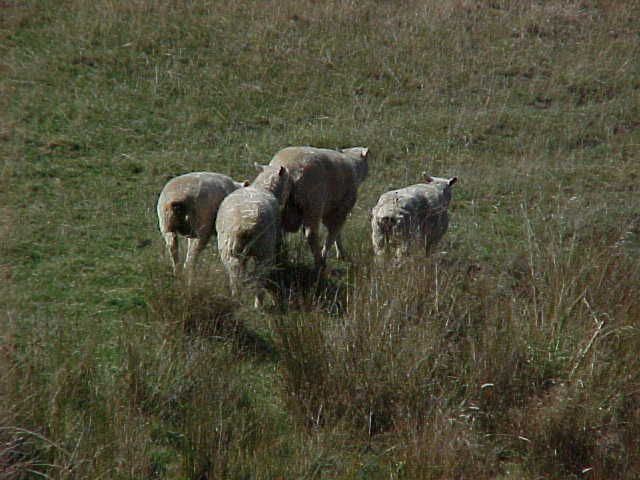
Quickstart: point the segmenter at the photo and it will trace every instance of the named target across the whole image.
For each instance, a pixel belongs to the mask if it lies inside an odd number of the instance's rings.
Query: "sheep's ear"
[[[429,183],[433,182],[433,177],[430,176],[426,174],[426,172],[423,173],[424,181],[427,183]]]
[[[249,186],[251,182],[248,180],[244,180],[246,181],[242,182],[243,187],[247,187]]]
[[[457,182],[458,178],[456,177],[451,177],[453,178],[449,179],[449,186],[451,186],[455,184]]]
[[[264,170],[265,166],[257,163],[258,162],[254,162],[254,166],[258,172],[262,172]]]
[[[361,149],[361,158],[364,160],[368,160],[369,154],[369,149],[365,147]]]

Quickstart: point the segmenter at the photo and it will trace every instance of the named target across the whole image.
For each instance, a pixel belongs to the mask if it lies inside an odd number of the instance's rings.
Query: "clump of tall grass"
[[[95,475],[149,478],[172,476],[195,478],[241,475],[247,468],[249,458],[265,456],[265,465],[269,465],[273,441],[288,429],[280,402],[269,391],[277,381],[269,367],[261,366],[273,353],[269,340],[234,319],[238,305],[206,295],[204,290],[167,280],[159,269],[148,286],[149,315],[145,323],[134,317],[124,317],[120,326],[112,326],[109,343],[97,344],[95,336],[78,334],[82,329],[69,320],[57,319],[57,328],[69,328],[66,332],[25,332],[13,321],[11,330],[4,328],[0,356],[3,387],[0,392],[1,404],[2,474],[23,478],[32,473],[57,478],[84,478]],[[33,348],[25,349],[24,344],[39,344],[37,356]],[[96,324],[85,328],[97,332]]]
[[[370,440],[390,433],[411,438],[410,445],[420,444],[423,452],[443,449],[446,441],[450,452],[425,460],[403,448],[405,468],[425,478],[441,478],[475,471],[498,472],[503,461],[524,457],[532,472],[540,467],[552,474],[572,474],[585,467],[602,471],[615,463],[623,475],[638,461],[629,440],[610,446],[610,427],[613,404],[634,393],[635,358],[623,367],[608,359],[618,358],[623,348],[632,352],[639,339],[634,321],[640,307],[632,280],[640,277],[640,265],[621,248],[618,227],[594,236],[582,234],[580,221],[562,208],[550,216],[533,207],[523,207],[521,214],[521,244],[511,246],[512,262],[500,268],[442,256],[409,259],[397,268],[362,266],[348,288],[348,312],[336,318],[320,311],[301,317],[287,316],[276,326],[282,345],[282,365],[291,406],[310,429],[339,424]],[[457,456],[460,449],[469,455],[461,465]],[[606,386],[599,383],[616,369]],[[544,422],[538,416],[543,410],[548,417]],[[600,399],[583,405],[588,397]]]

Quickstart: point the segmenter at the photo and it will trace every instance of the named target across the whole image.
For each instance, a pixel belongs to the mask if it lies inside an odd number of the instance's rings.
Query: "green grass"
[[[240,2],[149,0],[97,2],[82,0],[0,1],[0,478],[245,479],[446,479],[635,478],[640,467],[639,372],[640,203],[637,193],[640,129],[639,7],[635,2],[591,1],[293,1]],[[279,279],[288,299],[284,309],[252,310],[249,294],[233,300],[213,244],[203,253],[195,287],[190,288],[173,279],[157,225],[154,202],[167,179],[187,171],[208,170],[252,180],[254,162],[266,163],[277,150],[290,145],[328,147],[368,146],[373,154],[370,172],[343,233],[352,263],[330,260],[330,276],[318,283],[311,273],[312,257],[299,234],[287,237],[290,263]],[[452,223],[436,254],[392,268],[372,264],[368,214],[382,192],[417,182],[423,170],[436,176],[459,176],[450,210]]]

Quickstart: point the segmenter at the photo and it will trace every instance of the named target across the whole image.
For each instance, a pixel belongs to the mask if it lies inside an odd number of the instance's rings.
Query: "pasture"
[[[229,2],[214,0],[0,0],[0,478],[7,479],[471,479],[634,479],[640,471],[640,61],[640,3],[605,0],[359,0],[265,0]],[[335,149],[362,145],[370,150],[369,172],[342,233],[350,262],[329,258],[327,277],[320,281],[310,274],[314,260],[300,234],[286,236],[289,263],[277,279],[286,307],[254,310],[249,292],[233,300],[213,239],[202,253],[192,287],[175,280],[157,224],[156,201],[170,178],[192,171],[217,171],[241,181],[255,178],[254,161],[265,165],[278,150],[293,144]],[[431,257],[413,256],[395,269],[374,264],[369,214],[381,193],[419,182],[422,174],[458,178],[449,208],[450,228]]]

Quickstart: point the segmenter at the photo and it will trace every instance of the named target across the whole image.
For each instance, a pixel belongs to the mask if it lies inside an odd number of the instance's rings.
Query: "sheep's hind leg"
[[[312,253],[314,257],[315,266],[316,270],[321,271],[323,270],[326,264],[325,259],[321,251],[319,236],[318,231],[318,227],[309,227],[305,226],[304,230],[306,238]]]
[[[196,238],[188,238],[188,246],[186,258],[184,268],[190,272],[192,272],[195,268],[196,263],[199,256],[205,247],[209,237],[198,237]]]
[[[347,255],[343,245],[340,233],[343,225],[346,219],[346,216],[341,216],[334,219],[330,222],[325,223],[327,230],[327,234],[321,254],[323,259],[325,262],[330,250],[335,243],[337,251],[337,256],[342,259],[347,260]]]
[[[244,264],[244,260],[237,257],[231,257],[227,258],[223,256],[222,260],[226,271],[229,278],[229,282],[231,291],[231,295],[235,297],[239,295],[239,288],[244,277],[245,268]]]
[[[340,233],[339,231],[335,239],[336,253],[337,258],[347,261],[351,260],[345,249],[343,244],[341,231]]]
[[[179,251],[178,248],[177,236],[175,232],[164,232],[163,235],[167,250],[169,254],[171,260],[174,276],[180,273]]]

